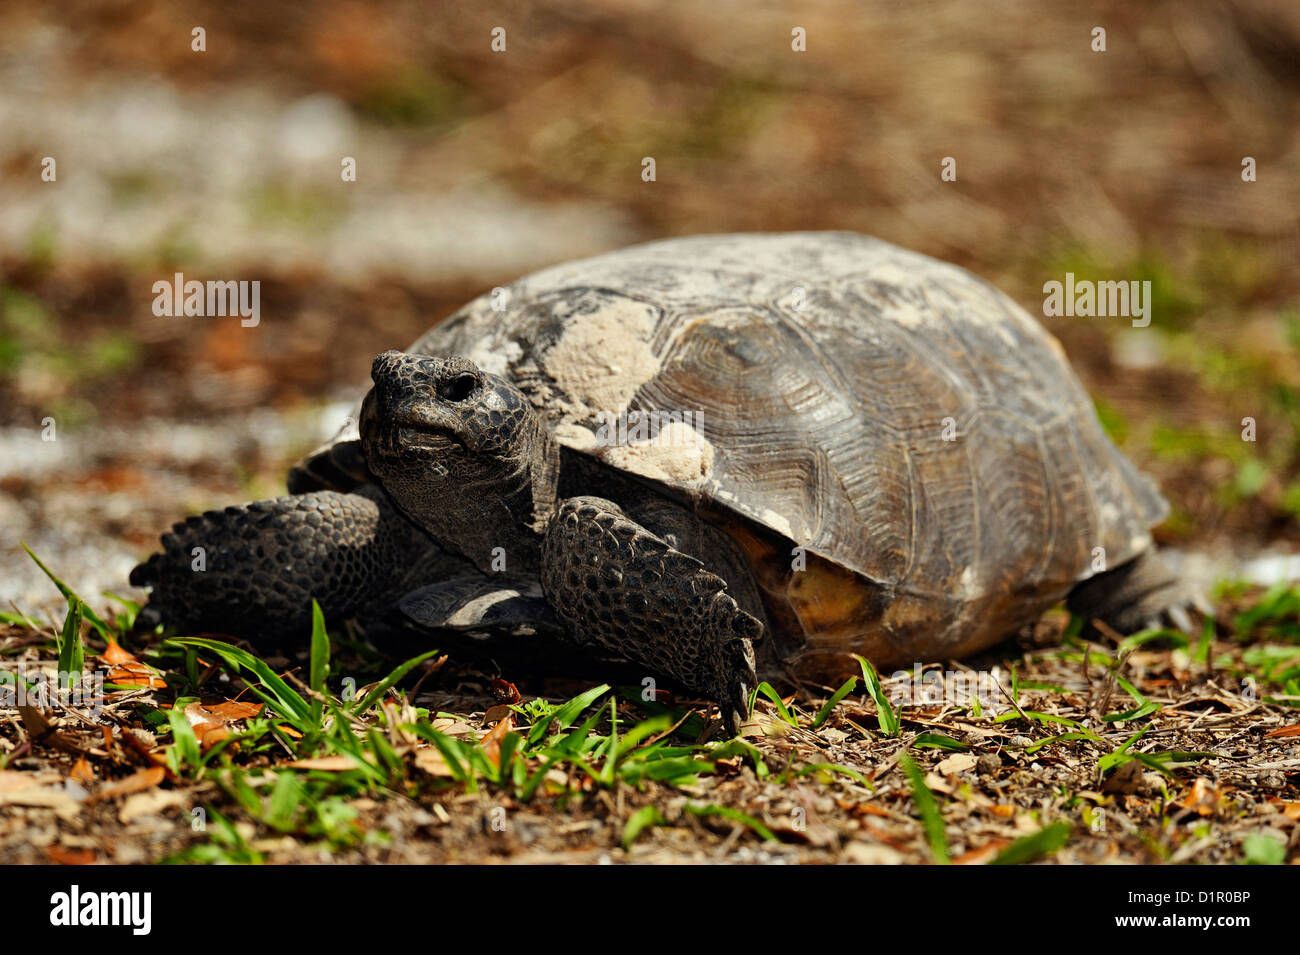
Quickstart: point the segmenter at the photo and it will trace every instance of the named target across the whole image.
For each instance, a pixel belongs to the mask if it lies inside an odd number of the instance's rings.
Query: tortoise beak
[[[374,385],[365,398],[362,411],[363,439],[372,442],[379,452],[387,456],[397,456],[413,450],[451,453],[467,451],[465,432],[458,414],[439,398],[435,386],[438,376],[437,359],[389,351],[378,356],[371,367]]]

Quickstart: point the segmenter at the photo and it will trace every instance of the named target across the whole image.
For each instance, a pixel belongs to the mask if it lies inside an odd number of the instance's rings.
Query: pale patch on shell
[[[713,446],[689,424],[681,422],[670,422],[661,427],[657,438],[650,441],[611,446],[605,449],[601,456],[604,462],[615,468],[672,485],[691,484],[705,480],[712,473],[715,453]]]
[[[958,581],[959,591],[962,595],[973,595],[978,593],[979,589],[976,584],[974,569],[968,565],[963,571]]]
[[[609,298],[599,311],[569,322],[563,335],[542,360],[547,373],[571,401],[593,414],[598,411],[614,412],[628,401],[637,388],[649,381],[657,374],[661,362],[648,343],[657,324],[657,315],[652,308],[630,299]]]
[[[799,541],[803,535],[797,537],[788,519],[783,515],[769,509],[764,509],[761,513],[761,519],[765,525],[792,540]]]
[[[472,350],[468,356],[479,368],[488,373],[502,377],[508,377],[509,366],[520,359],[523,353],[522,345],[512,340],[508,340],[490,348],[488,342],[482,342]]]
[[[795,530],[786,516],[768,508],[757,510],[751,507],[741,506],[741,498],[736,494],[724,488],[716,479],[708,489],[709,494],[716,499],[730,504],[743,513],[755,518],[765,526],[802,545],[810,536],[805,529]]]
[[[582,451],[589,451],[595,449],[598,443],[596,436],[587,426],[571,422],[563,421],[555,425],[554,432],[555,437],[563,446]]]
[[[933,313],[917,307],[907,300],[891,302],[880,311],[883,317],[908,327],[916,327],[934,319]]]

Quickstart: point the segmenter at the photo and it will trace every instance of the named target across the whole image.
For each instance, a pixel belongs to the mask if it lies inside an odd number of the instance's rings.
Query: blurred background
[[[287,464],[332,433],[364,388],[373,354],[404,345],[471,297],[538,267],[656,237],[745,230],[851,229],[969,267],[1042,317],[1043,283],[1065,277],[1152,282],[1153,322],[1140,330],[1117,318],[1043,319],[1064,344],[1116,442],[1160,481],[1175,510],[1157,537],[1244,573],[1259,573],[1261,556],[1290,554],[1300,537],[1300,5],[1291,0],[1061,4],[981,0],[775,4],[663,0],[221,3],[5,0],[0,6],[0,597],[30,610],[62,603],[18,545],[25,542],[85,597],[107,590],[130,595],[125,576],[171,522],[192,511],[281,493]],[[155,317],[152,284],[180,272],[188,279],[260,280],[261,320]],[[940,181],[943,157],[956,159],[957,181]],[[655,157],[657,181],[641,181],[644,156]],[[356,158],[356,182],[340,178],[344,156]],[[793,28],[806,30],[806,53],[791,50]],[[56,160],[57,181],[41,181],[44,157]],[[1256,160],[1257,181],[1242,181],[1243,157]],[[493,27],[505,27],[505,52],[491,50]],[[1106,29],[1106,52],[1094,52],[1093,28]],[[1256,420],[1256,441],[1242,440],[1245,417]],[[44,419],[54,418],[56,441],[41,440]],[[192,50],[194,28],[205,30],[205,52]]]

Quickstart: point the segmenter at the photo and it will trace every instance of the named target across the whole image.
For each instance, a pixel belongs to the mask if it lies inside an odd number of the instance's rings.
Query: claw
[[[1178,629],[1185,633],[1190,634],[1193,632],[1191,619],[1185,607],[1180,604],[1175,604],[1166,609],[1166,614]]]

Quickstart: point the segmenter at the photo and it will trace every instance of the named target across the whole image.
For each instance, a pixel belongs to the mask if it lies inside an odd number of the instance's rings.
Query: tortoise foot
[[[1193,621],[1196,614],[1213,618],[1213,609],[1197,584],[1177,574],[1167,561],[1154,551],[1148,551],[1131,561],[1087,580],[1075,587],[1067,599],[1067,607],[1072,613],[1082,617],[1089,625],[1097,618],[1114,630],[1125,635],[1151,628],[1172,628],[1194,635]]]
[[[726,589],[727,583],[696,558],[683,553],[629,517],[614,503],[599,497],[573,497],[562,502],[547,532],[542,554],[542,582],[547,598],[565,625],[568,636],[583,645],[598,647],[671,678],[719,704],[727,732],[734,734],[749,711],[749,697],[757,682],[753,644],[763,633],[761,621],[741,609]]]

